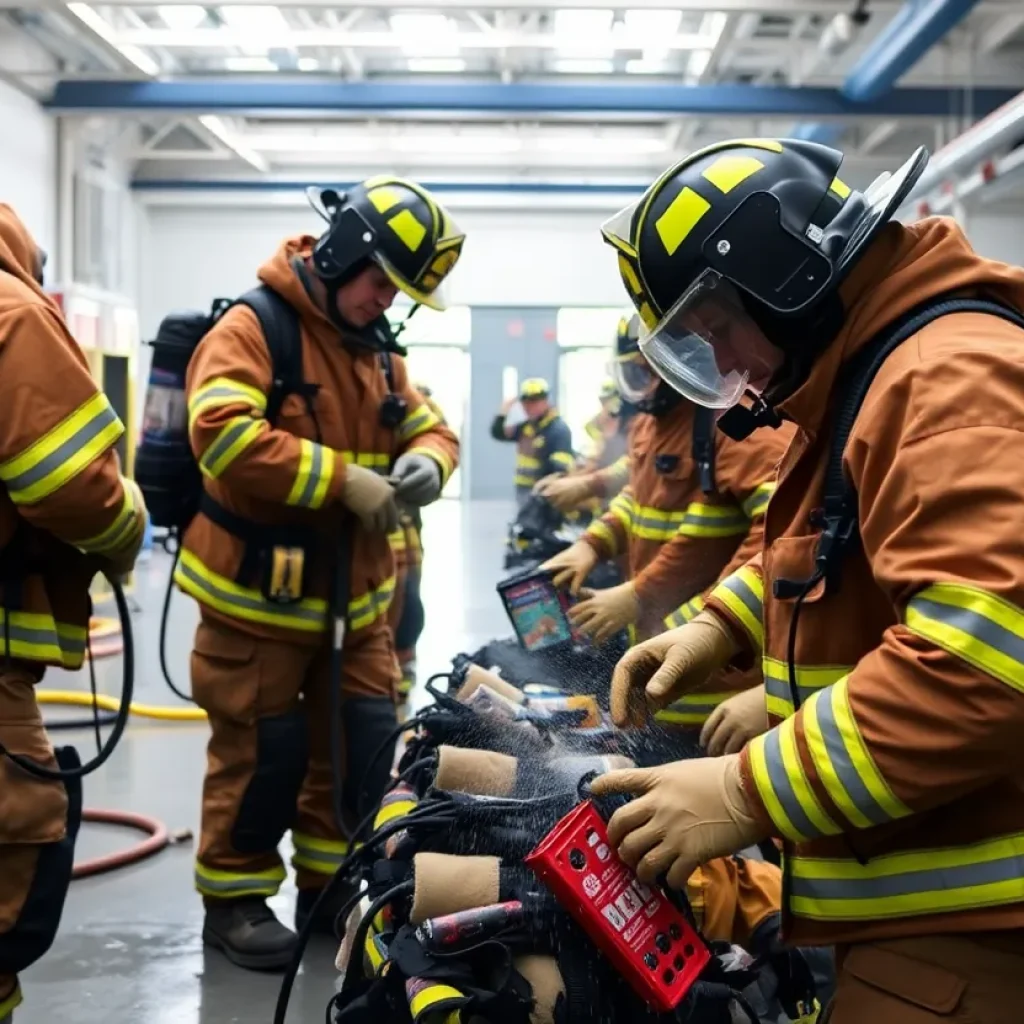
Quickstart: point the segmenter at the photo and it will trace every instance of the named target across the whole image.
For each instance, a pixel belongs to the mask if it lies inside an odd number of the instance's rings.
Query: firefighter
[[[903,225],[894,217],[928,161],[924,149],[861,193],[838,178],[843,154],[814,143],[765,139],[727,142],[693,153],[660,177],[639,203],[604,226],[605,239],[617,249],[624,282],[650,330],[643,348],[660,375],[697,403],[728,409],[728,428],[736,434],[788,420],[798,427],[769,509],[763,553],[721,583],[695,620],[629,651],[613,675],[613,716],[622,724],[685,693],[719,667],[764,658],[770,728],[735,754],[603,777],[593,789],[639,795],[610,820],[610,837],[644,879],[684,880],[696,863],[774,835],[785,841],[787,939],[797,944],[836,944],[839,975],[830,1024],[1018,1020],[1024,959],[1024,769],[1019,758],[1024,724],[1024,552],[1019,541],[1024,493],[1020,441],[1024,405],[1024,271],[977,255],[954,220],[934,217]]]
[[[543,378],[529,378],[523,382],[518,399],[526,418],[515,426],[507,424],[507,416],[516,400],[507,401],[492,423],[491,434],[495,440],[515,442],[517,448],[515,478],[517,504],[521,506],[528,500],[536,483],[542,478],[552,473],[565,473],[574,469],[576,465],[570,429],[550,402],[550,386]]]
[[[389,542],[394,553],[396,568],[395,596],[388,611],[388,622],[392,633],[401,676],[398,689],[400,702],[405,706],[415,684],[416,674],[416,646],[425,624],[425,614],[420,592],[423,556],[422,537],[422,514],[417,506],[399,503],[399,529],[389,535]],[[432,390],[424,383],[415,383],[414,388],[441,423],[446,422],[443,412],[432,396]]]
[[[599,644],[626,628],[632,643],[687,621],[698,613],[710,588],[761,550],[765,509],[774,488],[775,470],[792,430],[771,431],[738,443],[715,431],[713,415],[676,392],[653,372],[639,347],[640,318],[635,314],[617,337],[614,365],[619,390],[639,408],[630,436],[630,484],[612,501],[607,514],[590,525],[579,541],[544,564],[554,572],[554,581],[582,598],[569,612],[571,619]],[[714,709],[733,694],[761,683],[757,668],[749,672],[728,672],[658,713],[660,721],[692,729],[702,727]],[[584,580],[600,561],[626,555],[628,579],[620,585],[600,590],[580,590]]]
[[[279,970],[288,964],[296,939],[266,905],[286,875],[276,847],[290,828],[298,892],[296,926],[304,924],[317,897],[348,850],[347,835],[385,784],[391,761],[380,755],[373,779],[363,774],[395,726],[399,674],[386,614],[396,582],[388,537],[398,522],[397,502],[420,507],[434,501],[457,464],[458,440],[411,386],[384,314],[400,290],[419,304],[443,309],[438,288],[459,257],[464,237],[432,195],[410,181],[379,176],[344,193],[312,189],[310,201],[328,223],[324,235],[288,238],[259,271],[259,279],[292,306],[300,327],[305,394],[286,396],[272,428],[264,416],[271,383],[270,358],[256,317],[246,305],[230,308],[198,345],[187,376],[191,443],[205,475],[202,509],[185,534],[175,582],[201,604],[191,666],[194,699],[208,712],[211,727],[195,882],[206,906],[203,940],[242,967]],[[328,599],[341,601],[331,583],[347,592],[347,624],[338,680],[331,655]],[[332,749],[334,687],[341,687],[342,751]],[[333,933],[333,904],[311,926]]]
[[[0,423],[0,480],[5,491],[0,526],[3,607],[0,634],[0,744],[13,753],[26,755],[51,770],[57,765],[33,691],[49,665],[76,671],[84,662],[90,610],[89,586],[97,567],[119,576],[131,572],[145,529],[145,506],[136,486],[122,477],[115,445],[125,432],[121,422],[91,376],[86,359],[69,332],[55,303],[42,289],[44,255],[11,208],[0,203],[0,358],[4,413]],[[16,976],[46,953],[56,934],[70,877],[81,798],[80,786],[36,779],[0,755],[0,1021],[8,1022],[21,997]]]
[[[629,417],[625,412],[621,395],[614,379],[609,378],[602,383],[599,394],[600,411],[585,424],[584,429],[588,439],[588,447],[583,456],[583,461],[580,472],[595,472],[610,466],[626,453]]]

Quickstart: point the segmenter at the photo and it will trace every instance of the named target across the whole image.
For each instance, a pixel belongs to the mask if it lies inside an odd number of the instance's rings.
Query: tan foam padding
[[[335,961],[335,965],[339,972],[345,973],[352,954],[354,937],[365,909],[364,900],[359,900],[352,909],[346,922],[345,932]]]
[[[497,675],[475,665],[470,665],[467,671],[465,680],[455,697],[462,702],[466,701],[481,685],[485,685],[495,692],[518,704],[524,704],[525,696],[520,690]]]
[[[500,900],[500,858],[480,856],[460,856],[422,851],[414,855],[415,890],[410,919],[414,925],[432,917],[490,905]]]
[[[438,764],[434,784],[436,789],[488,796],[508,796],[515,786],[518,762],[516,758],[495,752],[461,748],[445,745],[438,748]]]
[[[564,983],[555,959],[551,956],[533,955],[526,955],[513,958],[513,965],[532,986],[534,1005],[530,1015],[531,1024],[554,1024],[554,1011],[557,998],[565,992]]]

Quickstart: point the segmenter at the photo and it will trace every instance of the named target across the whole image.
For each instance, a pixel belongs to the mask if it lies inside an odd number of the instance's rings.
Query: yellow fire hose
[[[200,708],[184,707],[167,707],[142,704],[133,702],[130,706],[130,713],[138,717],[180,722],[203,721],[207,719],[206,712]],[[48,704],[93,707],[94,701],[91,693],[75,691],[47,690],[36,691],[36,697],[39,704]],[[104,694],[98,694],[95,699],[95,705],[101,710],[116,711],[120,705],[118,699]]]

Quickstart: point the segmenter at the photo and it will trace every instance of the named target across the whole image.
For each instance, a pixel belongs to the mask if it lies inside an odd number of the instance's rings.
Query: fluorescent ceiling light
[[[667,147],[663,138],[657,137],[638,137],[634,138],[596,135],[549,136],[536,139],[535,149],[542,152],[559,153],[576,153],[599,154],[606,153],[653,154],[665,152]]]
[[[316,58],[308,57],[299,57],[296,62],[298,70],[304,72],[309,72],[319,70],[320,66],[320,62]]]
[[[88,3],[68,3],[66,9],[143,73],[152,76],[158,75],[160,68],[159,64],[138,46],[118,43],[116,32],[112,26],[99,15]]]
[[[416,42],[404,42],[401,47],[407,55],[430,57],[456,57],[460,51],[457,26],[453,20],[443,14],[423,13],[404,13],[389,16],[389,25],[395,36]]]
[[[570,57],[595,58],[610,56],[614,51],[614,42],[611,32],[614,13],[612,9],[565,9],[555,11],[553,22],[554,34],[560,37],[574,40],[572,44],[560,47],[558,52]]]
[[[280,33],[287,34],[290,30],[290,24],[278,7],[269,5],[232,5],[217,8],[225,25],[240,32],[267,34]]]
[[[688,76],[692,76],[698,78],[706,71],[712,55],[712,50],[694,50],[690,54],[687,60],[686,72]]]
[[[207,18],[207,12],[204,7],[196,4],[158,5],[156,9],[159,16],[170,29],[186,31],[194,29],[201,25]]]
[[[411,153],[495,154],[518,152],[522,147],[521,139],[512,135],[439,134],[418,136],[400,134],[392,136],[389,146],[396,152]]]
[[[250,55],[246,56],[230,56],[224,59],[226,70],[238,72],[275,72],[279,70],[276,64],[264,56]]]
[[[456,57],[421,57],[409,59],[407,64],[409,72],[420,73],[459,73],[466,69],[467,63],[464,59]]]
[[[678,31],[682,16],[682,10],[652,10],[636,9],[625,11],[623,21],[626,32],[631,36],[650,37],[652,41],[669,36],[675,35]]]
[[[553,65],[556,72],[567,74],[611,74],[614,70],[614,62],[608,59],[576,58],[555,60]]]

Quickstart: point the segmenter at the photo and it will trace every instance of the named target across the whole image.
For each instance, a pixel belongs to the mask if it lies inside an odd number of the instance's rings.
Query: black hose
[[[339,834],[351,843],[352,837],[345,824],[344,791],[342,693],[344,646],[348,628],[348,608],[351,592],[353,521],[350,515],[344,514],[339,529],[330,606],[332,641],[329,678],[330,692],[330,749],[332,776],[332,799],[334,815]]]
[[[172,693],[183,701],[195,704],[194,698],[190,695],[185,693],[176,686],[171,677],[166,654],[169,616],[172,594],[174,587],[174,576],[181,554],[180,537],[174,547],[173,559],[168,578],[162,609],[159,640],[159,661],[164,680]],[[171,536],[170,532],[164,542],[165,550],[169,550],[167,543]]]
[[[109,759],[120,740],[128,723],[134,687],[134,648],[130,612],[121,582],[111,575],[104,573],[111,587],[117,608],[123,638],[122,685],[121,703],[112,724],[112,731],[94,758],[77,768],[64,770],[48,768],[23,755],[13,753],[0,744],[0,756],[5,756],[29,775],[49,781],[60,781],[83,778],[98,769]],[[10,651],[9,628],[9,617],[5,615],[6,648]],[[95,712],[94,724],[99,722],[98,708]],[[93,674],[92,685],[95,694],[95,678]]]

